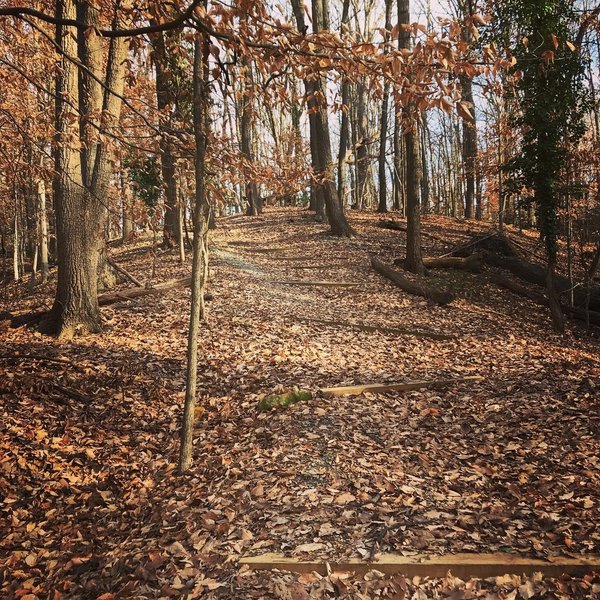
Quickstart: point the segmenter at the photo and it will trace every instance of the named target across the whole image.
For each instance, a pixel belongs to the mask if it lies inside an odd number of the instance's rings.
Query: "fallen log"
[[[546,268],[540,266],[515,257],[500,256],[492,253],[485,253],[483,256],[486,263],[492,266],[507,270],[523,280],[532,283],[545,287],[546,283]],[[571,285],[567,277],[556,275],[554,279],[555,287],[558,293],[563,294],[568,293],[571,289]],[[573,289],[574,301],[579,308],[585,306],[587,297],[588,290],[582,287],[576,287]],[[591,288],[589,308],[593,311],[600,311],[600,287],[596,286]]]
[[[366,392],[373,393],[384,393],[396,391],[409,391],[418,389],[443,387],[457,383],[474,382],[484,381],[484,377],[480,376],[467,376],[448,379],[441,379],[425,381],[415,381],[392,384],[371,384],[325,388],[320,389],[320,393],[327,398],[352,395],[358,395]]]
[[[503,274],[495,274],[491,276],[491,281],[500,287],[507,289],[516,294],[529,299],[540,306],[549,307],[549,301],[545,294],[527,287]],[[589,323],[596,326],[600,326],[600,312],[589,311],[586,316],[586,312],[583,308],[566,306],[562,305],[561,308],[563,312],[574,319],[587,322],[589,317]]]
[[[156,295],[168,290],[172,289],[189,287],[191,284],[191,277],[171,280],[158,284],[152,287],[139,287],[126,289],[115,292],[112,292],[100,295],[98,299],[100,307],[116,303],[121,301],[133,299],[149,295]]]
[[[375,257],[371,258],[371,264],[374,269],[382,275],[390,280],[398,287],[411,294],[421,296],[433,301],[440,305],[446,305],[454,300],[454,296],[451,292],[430,287],[406,278],[401,274],[384,263]]]
[[[400,223],[392,219],[380,219],[378,222],[378,227],[386,229],[401,231],[406,231],[406,227]]]
[[[392,230],[405,232],[407,231],[407,227],[399,222],[392,219],[380,219],[378,222],[378,227]],[[421,232],[421,236],[429,237],[437,241],[440,241],[446,243],[446,240],[435,234],[422,230]]]
[[[480,273],[483,268],[483,261],[481,255],[477,253],[475,253],[466,257],[456,257],[452,256],[448,257],[444,257],[424,258],[423,261],[424,266],[429,269],[457,269],[470,271],[476,273]],[[395,259],[393,264],[400,265],[404,264],[404,259]]]
[[[342,321],[312,318],[299,318],[298,320],[302,322],[309,323],[321,324],[334,327],[345,327],[368,332],[378,332],[390,335],[407,335],[422,338],[426,338],[438,340],[452,340],[456,339],[456,335],[424,331],[411,328],[406,328],[390,327]]]
[[[464,243],[457,246],[444,256],[454,256],[465,257],[475,252],[487,252],[508,257],[519,257],[523,256],[523,252],[506,236],[496,231],[485,234],[476,234],[471,239]]]
[[[107,261],[111,266],[113,268],[124,277],[135,285],[139,287],[143,287],[142,283],[130,273],[125,269],[119,265],[111,257],[107,257]]]

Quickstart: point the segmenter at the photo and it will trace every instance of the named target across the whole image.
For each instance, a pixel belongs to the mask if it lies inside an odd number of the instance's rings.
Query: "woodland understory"
[[[434,580],[334,573],[328,576],[257,573],[238,568],[239,557],[270,551],[292,556],[373,558],[379,553],[507,552],[551,559],[560,555],[597,554],[600,548],[600,406],[600,358],[598,339],[571,321],[564,336],[550,332],[547,310],[490,283],[491,268],[479,273],[436,270],[430,279],[458,294],[447,307],[399,291],[370,267],[372,254],[390,263],[405,243],[405,233],[379,228],[377,215],[353,211],[347,213],[356,238],[333,238],[301,208],[268,208],[261,217],[224,217],[210,236],[211,251],[208,315],[201,327],[193,465],[184,476],[176,473],[190,290],[179,288],[103,307],[104,333],[65,342],[39,334],[35,328],[3,326],[0,341],[0,593],[3,598],[354,598],[597,598],[600,594],[598,577],[550,579],[510,576],[481,580]],[[296,389],[453,377],[479,374],[485,379],[439,389],[324,399],[318,392],[310,400],[269,412],[256,411],[263,395]],[[112,257],[139,280],[155,283],[189,275],[190,263],[181,265],[175,250],[161,250],[144,236],[112,250]],[[423,220],[423,255],[441,256],[489,225],[427,215]],[[3,310],[36,311],[51,307],[55,270],[32,296],[25,282],[7,283],[1,291]],[[318,323],[313,319],[349,321],[449,335],[448,339],[383,334]],[[508,234],[534,260],[544,249],[536,235],[507,227]],[[287,285],[299,279],[356,283],[357,287],[333,288]]]

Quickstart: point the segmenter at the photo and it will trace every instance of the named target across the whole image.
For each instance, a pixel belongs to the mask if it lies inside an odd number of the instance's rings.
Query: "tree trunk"
[[[426,271],[422,263],[421,248],[420,221],[419,181],[418,166],[418,142],[414,124],[403,134],[405,155],[406,175],[406,202],[407,236],[405,268],[413,273],[422,274]],[[410,21],[410,0],[398,0],[398,20],[400,25],[408,25]],[[401,28],[399,39],[399,48],[404,49],[410,49],[410,32]],[[406,116],[410,118],[411,114]]]
[[[41,279],[42,283],[46,282],[49,275],[49,263],[48,240],[48,224],[46,206],[46,193],[44,180],[40,179],[37,183],[37,216],[39,236],[40,257]]]
[[[105,200],[112,171],[112,157],[110,148],[105,141],[96,141],[96,132],[92,125],[100,126],[100,118],[105,129],[109,130],[118,123],[121,106],[128,41],[124,38],[111,39],[106,52],[104,40],[94,31],[99,17],[97,10],[87,3],[81,3],[77,12],[75,0],[62,0],[57,6],[57,19],[78,19],[90,27],[78,35],[73,26],[57,25],[57,42],[68,57],[78,58],[92,74],[116,93],[108,93],[94,78],[82,71],[79,83],[77,67],[65,57],[60,58],[60,67],[57,71],[55,171],[54,191],[56,220],[58,276],[54,305],[41,324],[41,331],[58,334],[62,339],[101,330],[101,321],[98,299],[98,268],[104,241],[106,214]],[[77,105],[82,117],[80,122]]]
[[[322,79],[317,80],[305,80],[309,112],[313,126],[311,126],[311,147],[314,140],[314,148],[316,161],[316,174],[319,178],[324,197],[326,213],[332,236],[351,237],[354,233],[345,216],[330,169],[333,163],[332,158],[326,96]],[[312,0],[313,20],[313,29],[316,34],[328,28],[328,12],[327,0]],[[300,0],[292,0],[295,15],[299,31],[305,30],[303,7]]]
[[[386,166],[387,141],[388,127],[388,110],[390,90],[390,84],[386,81],[384,88],[381,110],[379,152],[378,163],[379,193],[378,212],[383,213],[387,212],[387,189]],[[386,32],[390,31],[392,27],[392,0],[386,0],[385,5],[386,12],[385,15],[385,26]],[[385,33],[385,42],[389,42],[389,34]]]
[[[477,134],[474,102],[473,101],[472,82],[470,78],[464,76],[460,78],[462,90],[462,95],[463,101],[469,103],[470,110],[474,120],[463,119],[462,123],[463,135],[463,143],[462,148],[465,177],[465,219],[472,219],[474,216],[476,185]]]
[[[121,240],[123,244],[129,241],[133,235],[134,227],[131,212],[132,214],[132,195],[131,190],[128,184],[127,177],[125,172],[122,168],[121,173],[121,208],[122,212],[121,217],[122,220],[121,225]]]
[[[350,109],[350,84],[348,80],[344,78],[341,84],[341,94],[342,106],[340,128],[339,150],[338,154],[337,173],[338,185],[337,189],[340,202],[344,205],[346,197],[346,179],[345,174],[349,142],[349,117],[348,112]],[[349,17],[349,8],[350,0],[344,0],[342,9],[341,30],[342,34],[348,33]]]
[[[15,281],[19,281],[20,277],[19,262],[19,256],[20,238],[19,233],[18,212],[15,210],[14,221],[13,240],[13,277]],[[17,209],[16,201],[15,197],[15,209]]]
[[[253,143],[254,139],[254,118],[252,112],[253,80],[252,66],[247,58],[243,58],[242,62],[244,69],[242,76],[241,105],[240,110],[240,133],[241,137],[240,144],[242,152],[250,166],[254,161]],[[262,213],[262,204],[259,195],[257,186],[255,181],[247,176],[246,179],[246,190],[247,214],[251,216],[256,216]]]
[[[195,182],[194,229],[192,275],[192,292],[187,354],[186,387],[184,409],[180,438],[179,472],[183,473],[188,470],[192,462],[192,447],[197,381],[198,346],[200,323],[205,314],[204,293],[208,277],[208,223],[210,208],[205,189],[205,163],[208,127],[208,103],[209,99],[208,76],[208,43],[197,37],[194,44],[193,91],[194,104],[193,119],[195,146]]]
[[[372,207],[374,199],[374,187],[373,176],[368,148],[369,137],[367,113],[367,92],[366,83],[364,78],[357,82],[356,87],[356,100],[354,129],[356,133],[356,141],[354,149],[355,159],[357,190],[357,207],[365,209]]]
[[[395,112],[393,147],[393,207],[395,211],[400,211],[402,215],[405,215],[405,198],[403,186],[404,177],[403,172],[402,147],[401,124],[401,117],[397,109]]]
[[[163,247],[173,248],[179,245],[183,232],[181,231],[177,201],[176,160],[172,142],[169,137],[173,122],[172,112],[175,108],[176,101],[168,65],[169,61],[168,51],[166,45],[166,33],[160,32],[151,38],[156,77],[156,84],[157,106],[162,115],[159,121],[161,160],[161,171],[164,187],[165,207],[163,231]]]

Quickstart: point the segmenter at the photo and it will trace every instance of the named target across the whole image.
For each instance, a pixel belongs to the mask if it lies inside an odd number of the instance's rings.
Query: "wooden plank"
[[[315,260],[315,255],[306,255],[294,256],[279,255],[271,258],[274,260],[298,261],[302,261],[309,262]],[[340,256],[328,256],[327,259],[330,260],[348,260],[348,257]]]
[[[335,327],[346,327],[368,332],[378,332],[390,335],[407,335],[419,338],[426,338],[438,340],[452,340],[457,339],[456,335],[425,331],[421,330],[416,330],[409,328],[387,327],[383,326],[332,320],[312,318],[297,318],[300,322],[320,324]]]
[[[289,265],[289,268],[298,269],[325,269],[334,268],[342,266],[343,265],[335,264],[317,264],[315,265]]]
[[[298,286],[323,287],[358,287],[366,284],[350,282],[340,281],[322,281],[300,280],[280,280],[278,281],[274,281],[273,283],[285,285]]]
[[[438,578],[446,577],[449,572],[462,579],[495,577],[508,574],[529,575],[539,572],[548,577],[559,577],[564,574],[580,576],[596,571],[600,571],[600,556],[594,555],[573,558],[567,557],[557,557],[550,560],[544,560],[506,553],[484,554],[467,553],[439,556],[418,555],[414,556],[405,556],[390,554],[383,554],[373,561],[366,561],[359,559],[347,559],[340,561],[310,560],[286,557],[272,552],[261,556],[241,558],[240,565],[246,565],[253,570],[281,570],[299,573],[316,572],[324,576],[330,571],[352,571],[360,575],[374,569],[387,574],[401,573],[409,577],[416,576]]]
[[[285,248],[280,247],[272,248],[261,248],[245,247],[241,249],[245,252],[256,253],[265,253],[263,254],[277,253],[285,251]]]
[[[484,381],[484,377],[475,375],[448,379],[441,379],[425,381],[415,381],[392,384],[370,384],[327,388],[323,388],[319,391],[326,397],[333,397],[351,395],[358,395],[366,392],[373,393],[383,393],[395,391],[407,391],[425,388],[432,388],[443,387],[457,383],[474,382]]]

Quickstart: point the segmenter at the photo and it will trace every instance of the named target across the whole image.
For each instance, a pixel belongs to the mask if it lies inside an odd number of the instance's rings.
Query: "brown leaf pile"
[[[599,553],[599,342],[573,325],[565,339],[550,333],[545,311],[487,283],[486,276],[460,272],[435,275],[459,291],[459,299],[444,309],[403,293],[369,269],[370,252],[389,260],[401,253],[402,234],[377,228],[374,215],[351,216],[361,236],[352,240],[334,240],[297,210],[271,209],[264,218],[224,218],[214,236],[212,301],[200,344],[199,399],[194,468],[184,478],[176,474],[178,423],[181,415],[189,290],[177,290],[105,308],[106,333],[67,343],[45,338],[28,329],[3,330],[0,355],[0,590],[6,598],[148,598],[171,597],[242,598],[585,598],[600,593],[597,578],[548,580],[516,577],[499,581],[411,580],[372,572],[363,578],[334,573],[327,577],[239,571],[240,555],[273,552],[331,560],[353,556],[371,558],[379,553],[510,552],[539,557]],[[286,390],[482,374],[486,381],[443,389],[325,399],[321,396],[267,414],[256,411],[261,396]],[[355,330],[306,321],[314,317],[455,334],[456,340],[438,340]],[[469,237],[465,225],[437,217],[426,221],[426,254],[437,255],[449,250],[437,237],[456,243]],[[116,259],[143,281],[150,276],[150,250],[143,240],[121,252]],[[276,282],[296,279],[356,281],[357,288],[296,287]],[[186,275],[171,253],[157,257],[157,280]],[[10,290],[10,300],[25,308],[41,301],[25,298],[25,285]]]

